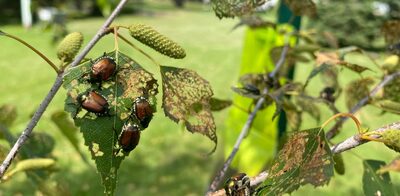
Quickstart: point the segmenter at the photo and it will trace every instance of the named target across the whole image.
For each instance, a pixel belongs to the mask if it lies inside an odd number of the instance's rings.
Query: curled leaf
[[[177,123],[183,121],[186,127],[191,132],[198,133],[208,136],[216,145],[217,143],[216,128],[211,111],[210,100],[213,94],[210,84],[195,72],[190,70],[165,66],[161,66],[161,70],[163,91],[163,107],[165,115]]]
[[[7,172],[3,178],[5,180],[9,178],[15,174],[19,172],[21,172],[35,170],[51,169],[55,164],[56,163],[54,159],[44,158],[35,158],[31,159],[28,159],[20,161],[16,164],[15,168],[14,168],[8,172]]]
[[[224,100],[216,98],[211,98],[210,101],[210,106],[211,111],[219,111],[224,109],[232,105],[232,101],[230,100]]]

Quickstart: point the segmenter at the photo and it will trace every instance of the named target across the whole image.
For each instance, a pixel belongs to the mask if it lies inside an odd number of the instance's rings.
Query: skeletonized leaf
[[[290,193],[297,189],[301,186],[307,184],[311,184],[315,186],[321,186],[327,184],[333,175],[333,163],[332,154],[325,138],[324,131],[320,128],[306,130],[297,132],[288,140],[280,151],[276,159],[269,170],[268,177],[257,190],[257,195],[281,195],[285,193]]]
[[[161,66],[161,70],[163,91],[163,107],[165,115],[177,123],[180,121],[184,122],[186,127],[190,132],[203,134],[210,138],[216,145],[217,143],[216,128],[211,110],[210,100],[213,94],[210,84],[195,72],[187,69],[177,68],[173,67]],[[215,151],[215,147],[212,151]]]
[[[360,100],[369,95],[369,88],[374,82],[375,81],[371,78],[367,77],[368,78],[363,78],[351,81],[347,86],[345,90],[345,99],[346,105],[349,110],[357,104]]]
[[[364,160],[363,163],[364,168],[363,179],[363,190],[365,195],[397,195],[397,193],[391,181],[390,176],[386,173],[387,174],[380,175],[376,173],[377,171],[380,167],[385,165],[385,163],[381,161],[375,160]]]
[[[70,120],[67,113],[63,111],[56,111],[51,115],[51,119],[55,124],[61,132],[68,140],[74,148],[80,155],[83,161],[89,164],[87,159],[86,158],[82,153],[79,147],[79,140],[77,136],[78,136],[79,131],[77,127]]]
[[[221,19],[222,18],[226,17],[230,18],[231,17],[240,16],[254,12],[255,8],[261,5],[266,1],[264,0],[212,0],[211,3],[217,17]]]
[[[6,104],[1,106],[0,107],[0,124],[1,124],[7,127],[10,127],[15,120],[17,116],[17,111],[15,106]]]
[[[400,20],[389,20],[384,23],[382,27],[382,32],[385,38],[386,43],[391,44],[393,44],[399,41],[400,39],[400,34],[397,32],[400,32]]]
[[[315,16],[316,14],[316,7],[315,3],[311,0],[301,0],[303,1],[295,0],[285,0],[286,4],[289,6],[290,10],[292,10],[295,15],[305,15],[311,17]]]
[[[211,98],[210,101],[210,109],[213,111],[219,111],[224,109],[232,105],[232,101],[230,100],[224,100],[216,98]]]
[[[95,161],[97,169],[101,176],[106,195],[113,195],[116,185],[117,171],[122,161],[129,153],[123,153],[119,150],[118,137],[121,132],[123,124],[128,121],[133,105],[135,99],[141,96],[152,98],[157,94],[157,83],[152,74],[143,69],[139,64],[124,54],[118,51],[114,51],[104,55],[114,58],[117,65],[117,70],[110,80],[101,82],[101,89],[98,83],[90,83],[91,62],[87,62],[68,70],[68,72],[64,77],[64,87],[68,90],[65,105],[65,110],[70,113],[74,120],[75,125],[79,127],[85,141],[85,145],[88,147],[94,161]],[[100,115],[82,109],[79,99],[82,95],[86,95],[90,90],[94,90],[100,95],[105,98],[109,106],[109,110],[108,114]],[[129,119],[130,123],[138,123],[136,119]]]
[[[400,158],[398,157],[395,159],[390,163],[389,164],[382,167],[378,170],[377,171],[378,174],[381,174],[392,171],[399,172],[400,172]]]

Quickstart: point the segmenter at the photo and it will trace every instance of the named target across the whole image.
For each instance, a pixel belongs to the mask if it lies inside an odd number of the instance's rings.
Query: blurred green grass
[[[206,189],[210,179],[221,165],[222,149],[220,143],[216,153],[209,157],[205,156],[214,145],[205,137],[187,132],[177,125],[166,119],[160,107],[160,95],[158,111],[148,129],[143,133],[139,146],[122,164],[119,173],[119,179],[116,195],[202,195]],[[238,76],[243,36],[243,27],[231,32],[230,30],[238,20],[226,19],[221,21],[206,7],[191,7],[190,11],[173,9],[163,6],[150,14],[118,17],[116,24],[145,23],[155,27],[159,31],[175,40],[185,48],[188,56],[182,60],[175,60],[164,57],[144,46],[142,48],[162,64],[193,69],[210,82],[213,87],[215,95],[220,98],[230,98],[232,93],[229,87],[235,84]],[[30,117],[48,91],[55,77],[54,71],[32,52],[12,40],[0,36],[0,45],[3,49],[0,53],[0,67],[3,75],[0,79],[0,104],[13,104],[17,106],[19,117],[11,129],[18,134],[24,129]],[[50,117],[53,111],[62,109],[66,91],[61,88],[35,130],[47,132],[56,139],[57,145],[54,154],[61,169],[50,178],[62,181],[72,195],[99,195],[103,192],[98,175],[93,168],[86,165],[68,142],[51,122]],[[310,186],[303,187],[292,195],[322,194],[327,195],[362,195],[362,170],[360,157],[389,161],[397,155],[381,144],[371,143],[352,151],[343,153],[346,165],[346,175],[333,178],[328,186],[316,189]],[[27,30],[15,25],[1,26],[3,31],[19,36],[49,56],[52,60],[56,60],[55,47],[50,44],[51,32],[45,32],[38,28]],[[22,173],[8,182],[0,185],[0,195],[13,195],[17,194],[30,195],[35,188]],[[397,116],[388,114],[380,117],[378,110],[367,106],[359,115],[364,125],[368,126],[372,129],[397,120]],[[85,44],[93,36],[103,21],[100,17],[68,22],[69,31],[81,31],[85,36]],[[119,46],[121,51],[131,56],[149,70],[159,79],[158,70],[150,61],[120,41]],[[94,58],[114,49],[113,37],[109,36],[99,42],[87,57]],[[311,68],[310,64],[299,64],[296,73],[296,78],[304,82]],[[347,122],[343,132],[333,141],[338,142],[356,132],[353,123]],[[214,114],[218,132],[227,131],[223,126],[227,111]],[[320,89],[321,83],[317,76],[308,87],[310,95],[319,95],[315,89]],[[375,68],[364,56],[352,55],[348,59],[370,67]],[[345,70],[339,82],[344,85],[358,76]],[[305,114],[303,128],[311,128],[319,125],[309,116]],[[322,119],[326,119],[332,114],[324,107]],[[346,112],[342,97],[339,101],[339,108]],[[81,139],[81,150],[90,157]],[[395,184],[400,184],[399,175],[395,174]],[[379,71],[375,70],[369,75],[378,75]]]

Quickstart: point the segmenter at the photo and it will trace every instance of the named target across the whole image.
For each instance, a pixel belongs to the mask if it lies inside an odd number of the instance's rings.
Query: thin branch
[[[361,139],[359,134],[356,134],[339,143],[335,145],[330,148],[333,154],[338,154],[356,147],[366,143],[370,141]],[[268,174],[265,170],[258,175],[252,178],[251,177],[250,185],[252,188],[256,188],[258,186],[267,179],[268,175]],[[391,124],[386,125],[374,130],[374,131],[371,132],[376,132],[380,133],[389,130],[395,130],[400,131],[400,122],[396,122]],[[226,194],[224,188],[219,190],[208,194],[208,196],[225,196]],[[376,137],[377,140],[380,136],[377,135],[375,136],[372,135],[372,137]]]
[[[400,71],[399,71],[386,76],[384,78],[379,84],[375,86],[373,90],[371,90],[369,94],[358,102],[349,112],[349,113],[353,114],[355,113],[370,101],[370,99],[376,95],[383,87],[397,77],[399,77],[400,75]],[[339,129],[348,118],[346,117],[341,119],[327,132],[326,137],[328,140],[333,138],[339,131]]]
[[[2,31],[0,31],[1,32],[0,35],[3,35],[13,39],[21,43],[33,51],[49,64],[58,74],[61,72],[53,62],[51,61],[42,53],[28,43],[21,39],[17,37],[6,33]]]
[[[223,179],[228,168],[233,160],[233,159],[238,151],[241,144],[243,140],[248,133],[255,118],[258,111],[264,103],[266,98],[262,97],[257,102],[253,110],[250,114],[238,137],[234,146],[229,156],[225,162],[221,170],[219,171],[209,187],[207,194],[209,194],[217,190],[218,186],[221,182]],[[274,78],[275,78],[279,70],[282,66],[285,60],[288,50],[289,46],[290,45],[286,44],[283,49],[280,58],[277,63],[273,71],[269,73],[269,77]],[[264,89],[264,93],[265,93],[269,90],[268,89]]]
[[[7,170],[19,150],[29,137],[29,136],[51,101],[61,86],[63,81],[63,73],[59,73],[57,76],[55,81],[52,87],[42,102],[25,129],[12,148],[3,162],[0,167],[0,180],[4,174]],[[72,67],[77,66],[81,61],[88,53],[100,39],[101,37],[105,35],[107,29],[119,13],[128,0],[121,0],[110,16],[107,19],[92,39],[80,53],[76,57],[70,65]]]

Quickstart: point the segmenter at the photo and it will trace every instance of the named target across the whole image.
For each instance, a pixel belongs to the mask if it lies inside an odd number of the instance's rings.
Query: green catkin
[[[131,25],[129,28],[130,33],[132,37],[144,44],[152,48],[162,54],[163,54],[172,58],[181,59],[185,57],[186,55],[184,49],[175,42],[166,37],[155,30],[151,27],[146,25],[141,24],[137,24],[135,25]]]
[[[79,51],[80,47],[81,48],[83,41],[83,36],[81,33],[77,32],[73,32],[73,33],[68,34],[60,43],[57,48],[57,55],[59,59],[64,61],[65,62],[71,62]]]

